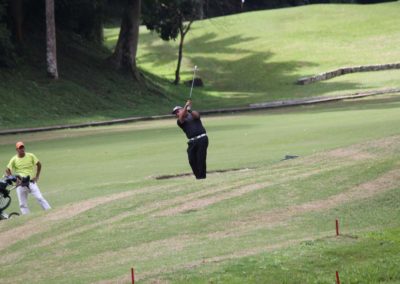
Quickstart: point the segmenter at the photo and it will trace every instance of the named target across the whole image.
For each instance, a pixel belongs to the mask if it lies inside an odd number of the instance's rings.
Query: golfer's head
[[[176,117],[179,113],[183,108],[181,106],[175,106],[172,111],[172,115],[173,113]]]
[[[25,151],[25,146],[23,142],[21,141],[20,141],[16,143],[16,151],[21,154],[22,153],[26,152]]]

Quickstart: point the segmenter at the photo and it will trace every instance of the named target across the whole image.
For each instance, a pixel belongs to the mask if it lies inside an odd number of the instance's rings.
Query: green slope
[[[58,49],[58,62],[60,79],[56,81],[48,79],[45,72],[46,68],[43,58],[44,54],[39,39],[33,37],[28,45],[32,48],[28,55],[21,59],[23,66],[10,70],[0,69],[0,105],[2,110],[0,114],[0,128],[11,128],[85,122],[95,120],[100,120],[137,115],[149,115],[154,113],[154,102],[165,102],[165,98],[159,96],[148,91],[134,82],[129,76],[120,74],[110,69],[106,60],[111,53],[108,49],[79,40],[59,38]]]
[[[187,36],[184,52],[183,71],[186,80],[192,79],[190,69],[197,65],[206,87],[195,92],[195,99],[201,102],[204,107],[216,107],[228,105],[246,105],[254,102],[267,101],[285,98],[294,98],[354,92],[376,88],[397,87],[400,70],[349,75],[309,86],[298,86],[293,83],[299,78],[320,73],[341,67],[399,62],[400,52],[397,47],[400,43],[399,19],[400,2],[376,5],[313,5],[294,8],[254,12],[196,22]],[[139,62],[141,67],[166,79],[172,80],[176,63],[176,51],[177,43],[163,43],[155,36],[143,30],[141,40]],[[187,93],[187,89],[181,88],[182,97]]]
[[[393,2],[376,5],[312,5],[294,8],[263,11],[230,16],[195,22],[186,40],[182,70],[183,81],[192,79],[191,67],[198,65],[200,69],[199,74],[204,81],[206,87],[196,89],[193,95],[197,108],[206,109],[239,106],[280,99],[351,93],[363,90],[398,87],[399,70],[391,71],[353,74],[308,86],[300,86],[293,84],[298,78],[345,66],[397,62],[399,57],[400,32],[398,31],[400,2]],[[105,60],[112,51],[91,45],[75,38],[72,43],[65,45],[66,39],[59,37],[58,42],[59,68],[61,79],[57,82],[48,81],[45,72],[43,46],[38,38],[30,39],[36,43],[23,60],[24,66],[11,71],[1,69],[0,74],[0,128],[9,128],[83,122],[142,115],[167,114],[173,105],[180,103],[188,97],[189,87],[184,85],[176,86],[171,85],[176,64],[177,42],[163,42],[155,35],[142,28],[138,57],[138,65],[149,78],[165,90],[164,94],[154,94],[133,83],[130,78],[111,71]],[[114,45],[118,34],[118,27],[105,28],[105,44],[109,49]]]

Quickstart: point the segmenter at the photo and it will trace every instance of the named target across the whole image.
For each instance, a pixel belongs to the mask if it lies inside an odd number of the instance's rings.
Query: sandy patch
[[[150,284],[151,283],[169,283],[164,280],[155,279],[161,275],[181,270],[187,270],[194,269],[203,265],[215,263],[219,263],[231,260],[250,256],[273,251],[301,243],[305,241],[323,237],[328,236],[332,232],[324,232],[316,236],[309,236],[301,238],[289,240],[288,241],[256,247],[250,249],[238,250],[228,254],[217,256],[212,257],[208,257],[197,260],[168,268],[162,268],[150,271],[140,272],[142,271],[137,271],[135,276],[135,280],[151,280]],[[99,281],[93,283],[100,284],[128,283],[131,280],[129,276],[123,276],[118,278],[106,280]],[[155,278],[154,280],[151,278]]]
[[[362,151],[358,149],[348,148],[343,148],[339,149],[336,149],[332,151],[327,152],[326,155],[329,157],[340,158],[351,159],[356,161],[374,158],[374,155],[371,154],[367,152]]]
[[[287,182],[292,180],[304,178],[317,174],[328,169],[314,169],[312,170],[307,170],[304,172],[300,172],[296,169],[296,173],[284,174],[277,180],[246,184],[239,186],[233,187],[228,190],[213,189],[206,191],[214,194],[211,196],[191,200],[189,199],[185,199],[181,200],[181,204],[177,204],[179,205],[154,214],[154,216],[170,216],[178,214],[192,211],[196,211],[226,200],[242,196],[248,193],[259,190],[266,189],[266,188],[283,182]],[[204,192],[202,195],[204,196]]]
[[[292,218],[308,212],[314,212],[330,210],[331,209],[353,201],[370,198],[374,196],[396,188],[400,186],[400,169],[396,169],[386,173],[374,180],[367,182],[343,192],[324,199],[307,202],[302,204],[294,205],[279,209],[269,211],[262,214],[258,214],[232,223],[229,227],[235,229],[211,233],[207,236],[211,239],[218,239],[230,237],[236,237],[246,233],[250,230],[265,228],[271,228],[279,225],[283,225]]]
[[[271,182],[265,182],[263,183],[246,185],[229,192],[215,196],[185,202],[177,207],[170,208],[159,213],[155,216],[170,216],[189,211],[198,210],[217,203],[228,199],[241,196],[247,193],[265,188],[271,185]]]

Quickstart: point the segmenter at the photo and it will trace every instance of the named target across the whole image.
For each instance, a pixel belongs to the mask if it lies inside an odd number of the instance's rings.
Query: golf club
[[[197,65],[195,65],[194,68],[194,70],[192,82],[191,87],[189,100],[190,99],[192,98],[192,92],[194,84],[195,75],[197,70]]]

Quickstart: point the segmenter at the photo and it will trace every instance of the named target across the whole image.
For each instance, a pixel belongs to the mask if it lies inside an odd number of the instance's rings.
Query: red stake
[[[339,222],[337,218],[336,221],[336,236],[339,236]]]
[[[336,283],[339,284],[340,284],[339,274],[337,270],[336,272]]]
[[[131,274],[132,284],[134,284],[135,281],[134,276],[134,268],[131,268]]]

